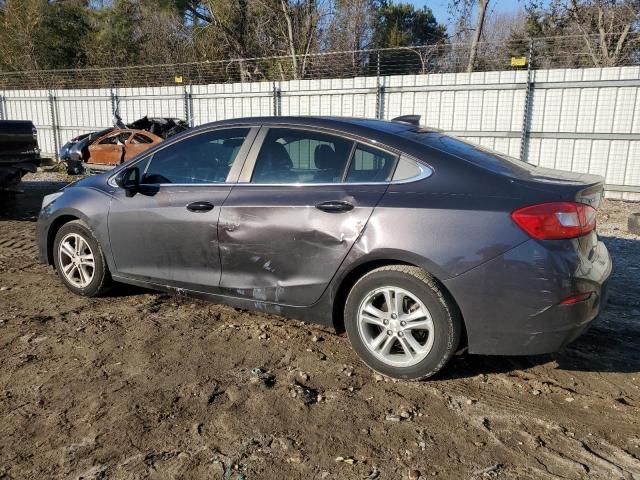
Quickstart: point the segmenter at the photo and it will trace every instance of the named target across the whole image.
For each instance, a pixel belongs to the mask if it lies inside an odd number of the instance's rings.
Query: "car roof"
[[[375,139],[385,142],[396,143],[400,141],[412,140],[411,135],[420,132],[422,138],[420,143],[424,145],[429,143],[431,133],[435,137],[443,135],[442,131],[421,126],[417,126],[406,122],[350,117],[320,116],[262,116],[258,117],[247,117],[223,120],[204,124],[195,128],[195,130],[205,130],[212,127],[229,126],[236,126],[265,125],[270,126],[279,125],[322,128],[348,133],[367,138]]]
[[[214,126],[233,125],[278,125],[301,126],[327,128],[354,133],[366,131],[385,133],[395,133],[416,127],[407,123],[362,118],[346,117],[314,116],[264,116],[260,117],[248,117],[231,119],[205,124],[197,128],[205,128]]]

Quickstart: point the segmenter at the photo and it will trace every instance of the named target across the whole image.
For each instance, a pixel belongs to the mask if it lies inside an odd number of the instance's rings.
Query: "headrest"
[[[341,159],[336,155],[336,153],[332,147],[326,144],[322,144],[315,147],[314,154],[314,160],[316,168],[323,170],[334,169],[340,169],[343,167]]]
[[[281,144],[274,141],[273,143],[265,144],[264,150],[261,154],[268,158],[269,162],[264,162],[270,164],[272,169],[291,169],[293,165],[289,154],[285,147]]]

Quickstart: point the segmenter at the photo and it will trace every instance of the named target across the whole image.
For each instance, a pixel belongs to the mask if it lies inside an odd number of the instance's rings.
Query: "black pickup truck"
[[[14,120],[0,120],[0,189],[9,187],[13,187],[19,183],[22,177],[28,172],[35,172],[37,168],[41,163],[40,151],[37,139],[37,131],[32,121]]]

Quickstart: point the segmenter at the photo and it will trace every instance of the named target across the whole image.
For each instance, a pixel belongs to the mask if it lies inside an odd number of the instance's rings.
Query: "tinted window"
[[[175,183],[186,184],[209,183],[221,183],[225,182],[233,162],[249,130],[245,128],[212,131],[192,136],[179,141],[153,154],[151,161],[143,178],[142,183]]]
[[[430,132],[409,132],[404,135],[410,139],[424,144],[429,147],[437,149],[456,156],[466,161],[495,173],[520,176],[525,175],[536,174],[536,166],[512,157],[481,146],[456,137]]]
[[[354,142],[346,139],[322,133],[302,130],[275,128],[271,128],[268,133],[259,152],[252,179],[252,183],[337,183],[342,181],[342,177]]]
[[[401,157],[399,160],[393,176],[393,180],[396,181],[408,180],[416,177],[420,175],[424,172],[431,170],[424,166],[420,167],[416,161]]]
[[[396,159],[395,155],[367,146],[358,144],[354,152],[349,169],[346,180],[351,183],[382,182],[389,180]]]

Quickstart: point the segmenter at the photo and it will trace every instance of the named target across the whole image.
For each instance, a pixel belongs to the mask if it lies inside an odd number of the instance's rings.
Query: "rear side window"
[[[384,182],[389,180],[396,160],[396,156],[392,154],[364,145],[358,144],[354,152],[346,179],[348,183]]]
[[[353,141],[325,133],[302,130],[282,128],[271,128],[268,133],[262,145],[256,161],[251,182],[261,184],[288,183],[337,183],[341,182],[353,145]]]
[[[535,174],[536,166],[512,157],[453,136],[431,132],[414,131],[405,133],[405,137],[428,146],[456,156],[466,161],[482,168],[498,174],[517,175],[517,176]]]
[[[142,183],[151,184],[173,184],[224,183],[240,148],[249,131],[249,128],[234,128],[207,132],[185,138],[154,153],[143,177]]]

